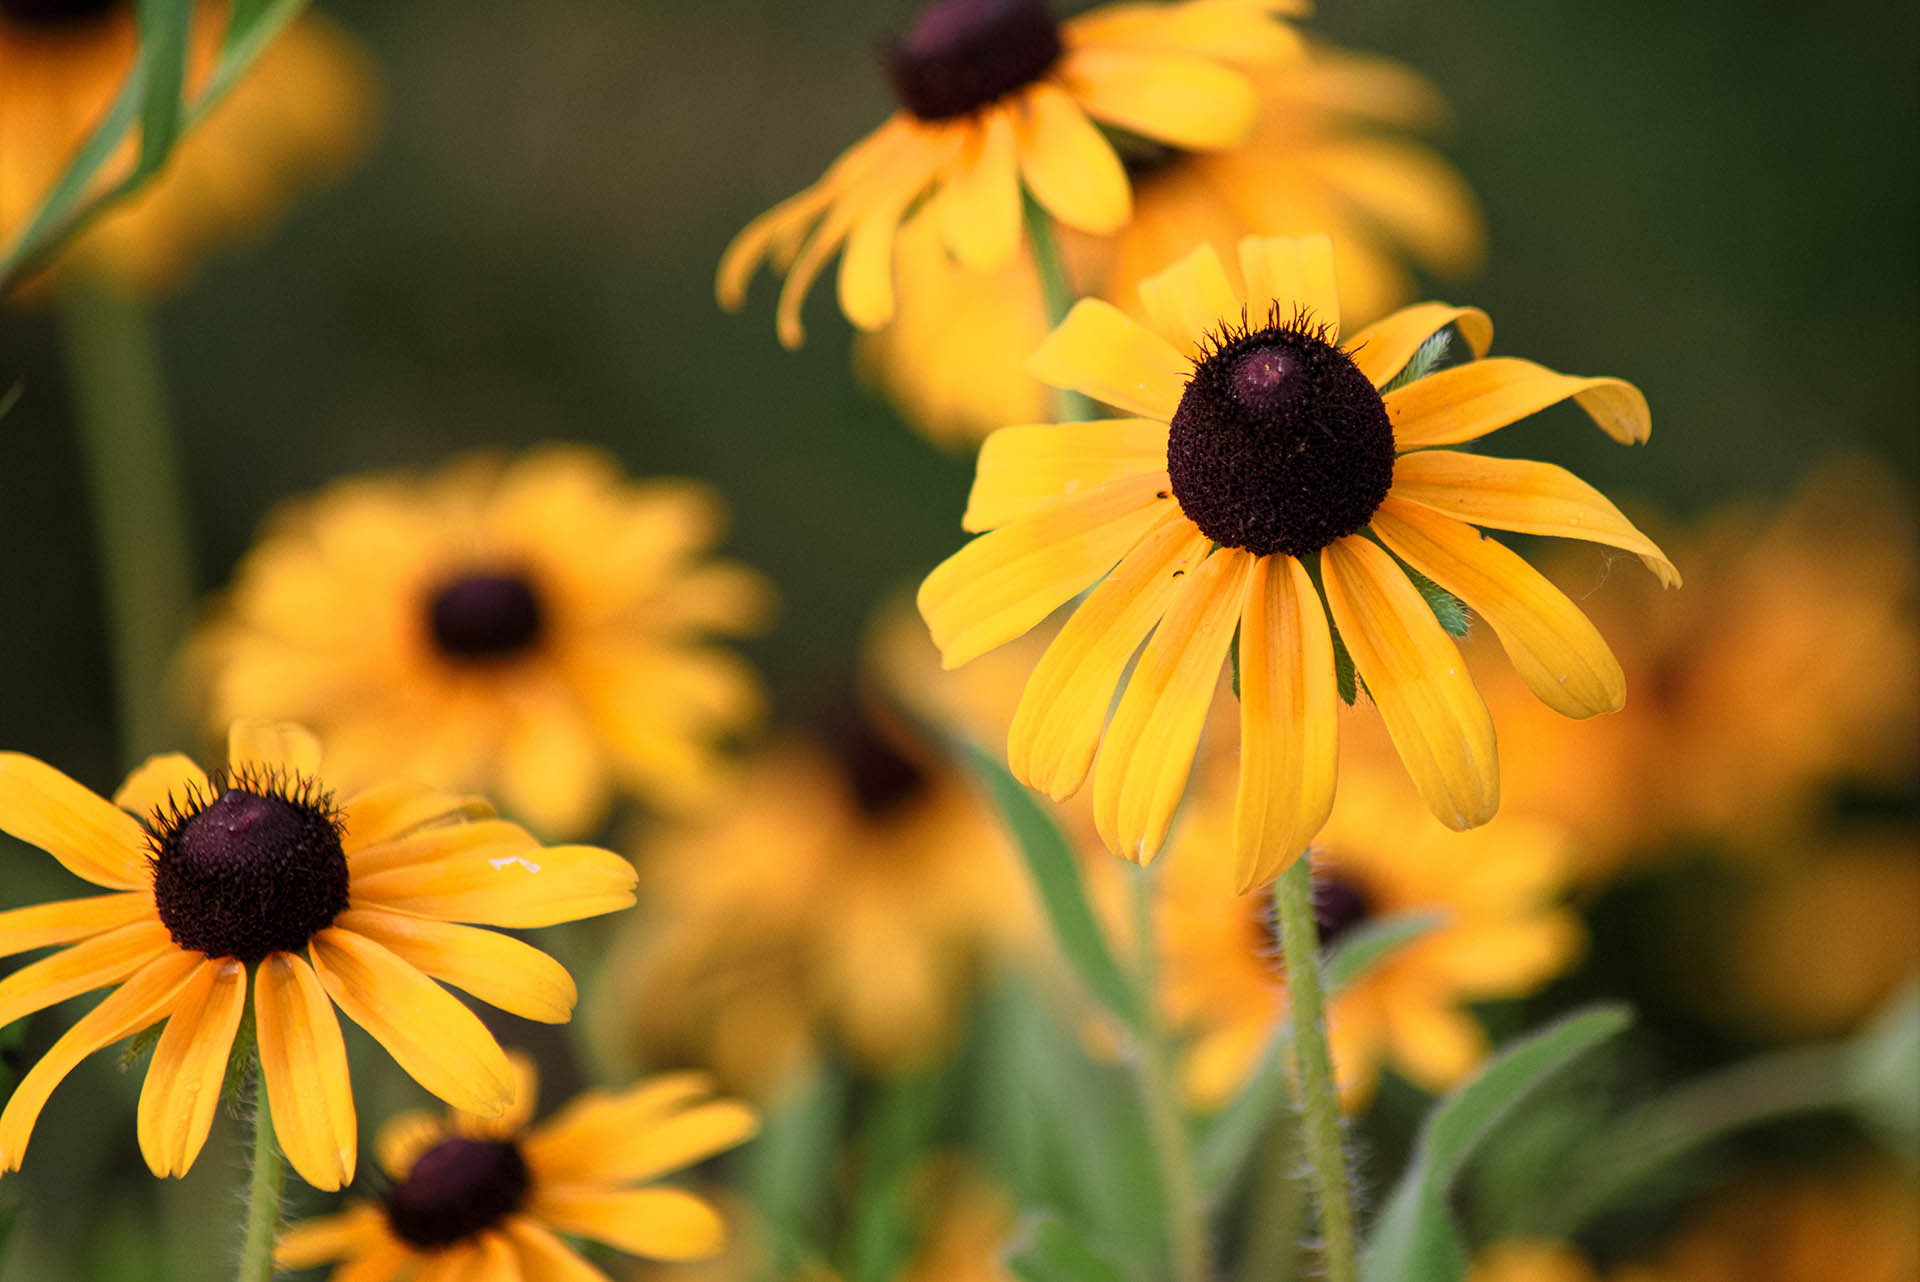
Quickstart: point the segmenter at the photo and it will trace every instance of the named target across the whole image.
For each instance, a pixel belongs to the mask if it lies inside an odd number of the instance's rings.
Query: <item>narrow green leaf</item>
[[[1466,1256],[1447,1204],[1451,1184],[1477,1147],[1519,1101],[1574,1059],[1625,1029],[1633,1018],[1627,1009],[1613,1004],[1574,1014],[1526,1039],[1510,1045],[1429,1112],[1415,1146],[1413,1158],[1391,1196],[1370,1240],[1361,1266],[1364,1282],[1447,1281],[1464,1275]]]
[[[760,1135],[745,1151],[747,1195],[768,1228],[774,1268],[784,1277],[804,1261],[820,1258],[819,1246],[825,1236],[846,1091],[845,1074],[835,1065],[822,1064],[805,1080],[796,1083],[765,1113]]]
[[[1075,1228],[1059,1216],[1050,1212],[1042,1212],[1028,1217],[1020,1226],[1013,1241],[1009,1243],[1005,1260],[1006,1268],[1023,1282],[1124,1282],[1124,1274],[1112,1262],[1089,1246]]]
[[[140,110],[141,136],[139,158],[132,179],[136,181],[157,171],[172,150],[183,120],[183,97],[189,32],[195,8],[194,0],[140,0],[137,11],[143,86]]]
[[[1329,1001],[1393,953],[1445,923],[1445,915],[1436,911],[1390,916],[1354,929],[1329,956],[1322,971]]]

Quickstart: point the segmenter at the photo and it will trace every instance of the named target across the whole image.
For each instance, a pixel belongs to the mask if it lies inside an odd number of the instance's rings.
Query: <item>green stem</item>
[[[1029,196],[1024,203],[1026,226],[1042,290],[1049,326],[1058,327],[1076,302],[1076,295],[1066,271],[1053,221],[1043,208]],[[1056,390],[1056,417],[1060,422],[1083,421],[1097,417],[1097,409],[1093,401],[1082,393],[1065,389]]]
[[[176,745],[177,733],[168,705],[168,665],[189,618],[191,577],[181,479],[167,413],[157,344],[147,314],[139,301],[70,269],[59,278],[58,298],[80,442],[86,467],[111,640],[121,750],[128,763]]]
[[[1141,868],[1130,876],[1142,1024],[1133,1061],[1135,1083],[1154,1151],[1164,1203],[1175,1282],[1207,1282],[1212,1276],[1212,1262],[1204,1208],[1198,1190],[1193,1153],[1167,1040],[1157,1015],[1152,876]]]
[[[1253,1198],[1247,1210],[1238,1276],[1246,1282],[1269,1282],[1273,1279],[1298,1277],[1298,1257],[1306,1210],[1305,1190],[1299,1177],[1300,1135],[1297,1116],[1285,1112],[1270,1124],[1260,1142],[1263,1160],[1254,1173]]]
[[[274,1248],[279,1226],[284,1182],[284,1160],[275,1136],[263,1078],[255,1076],[254,1136],[245,1233],[236,1282],[270,1282],[274,1274]]]
[[[1310,1185],[1318,1212],[1326,1279],[1330,1282],[1355,1282],[1357,1275],[1354,1216],[1349,1174],[1327,1038],[1317,928],[1313,909],[1309,862],[1304,854],[1275,880],[1273,892],[1279,923],[1288,991],[1297,1084]]]

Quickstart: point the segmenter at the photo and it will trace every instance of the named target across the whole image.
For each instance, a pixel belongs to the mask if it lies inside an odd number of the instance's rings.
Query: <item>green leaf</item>
[[[1323,968],[1323,981],[1329,1001],[1395,952],[1446,923],[1445,913],[1424,912],[1389,916],[1354,929],[1329,956]]]
[[[193,0],[140,0],[136,14],[141,45],[142,87],[140,113],[141,135],[139,158],[134,173],[135,182],[157,171],[172,149],[182,124],[184,84],[189,31],[195,7]]]
[[[1466,637],[1470,624],[1470,616],[1463,602],[1433,581],[1410,567],[1404,567],[1410,578],[1445,631],[1455,638]]]
[[[1407,1279],[1441,1282],[1464,1277],[1466,1254],[1448,1207],[1448,1193],[1455,1178],[1477,1148],[1515,1105],[1571,1061],[1624,1030],[1633,1018],[1627,1009],[1613,1004],[1574,1014],[1526,1039],[1510,1045],[1429,1112],[1415,1146],[1413,1157],[1376,1225],[1361,1265],[1364,1282],[1403,1282]]]
[[[1124,1275],[1112,1262],[1089,1246],[1074,1227],[1052,1212],[1041,1212],[1028,1218],[1021,1224],[1013,1241],[1009,1243],[1005,1260],[1006,1268],[1023,1282],[1124,1282]]]
[[[819,1243],[824,1240],[845,1107],[846,1082],[844,1074],[836,1065],[822,1064],[803,1080],[795,1083],[764,1113],[761,1133],[745,1151],[745,1191],[769,1231],[773,1267],[784,1277],[807,1260],[819,1258]]]
[[[912,1248],[914,1232],[906,1206],[906,1191],[917,1161],[931,1146],[946,1095],[945,1073],[938,1069],[896,1075],[881,1082],[872,1117],[860,1134],[857,1189],[851,1233],[852,1277],[858,1282],[883,1282],[895,1276]]]
[[[1231,668],[1231,687],[1235,699],[1241,698],[1240,626],[1236,623],[1234,635],[1230,644],[1229,653]]]
[[[1337,692],[1346,705],[1351,706],[1357,701],[1358,683],[1356,669],[1338,628],[1329,621],[1329,626],[1333,649]]]
[[[1086,897],[1075,852],[1046,811],[1004,766],[975,743],[954,741],[959,756],[985,785],[988,795],[1012,833],[1048,915],[1056,941],[1089,991],[1133,1030],[1144,1024],[1135,991],[1116,961]]]
[[[1430,336],[1416,351],[1405,367],[1381,390],[1383,394],[1393,391],[1429,374],[1444,360],[1451,346],[1452,330],[1451,325]]]

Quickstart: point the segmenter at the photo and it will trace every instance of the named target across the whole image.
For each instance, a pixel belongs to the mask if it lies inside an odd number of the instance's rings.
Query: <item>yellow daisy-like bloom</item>
[[[1069,236],[1061,242],[1069,276],[1083,291],[1133,311],[1140,280],[1202,242],[1228,258],[1246,234],[1331,235],[1343,317],[1362,324],[1415,297],[1405,260],[1452,279],[1477,268],[1484,249],[1478,205],[1461,177],[1434,151],[1394,131],[1433,125],[1446,119],[1445,103],[1431,84],[1388,60],[1316,46],[1307,62],[1258,67],[1250,74],[1260,99],[1259,123],[1245,144],[1214,152],[1136,145],[1125,157],[1135,196],[1134,217],[1116,237]],[[890,325],[859,340],[860,365],[914,425],[942,444],[972,443],[1003,424],[1045,419],[1050,395],[1024,368],[1024,360],[1047,332],[1039,278],[1029,252],[994,272],[970,271],[947,253],[934,210],[916,215],[902,230],[896,260],[898,307]]]
[[[738,1101],[715,1097],[712,1080],[691,1072],[658,1076],[623,1091],[587,1091],[546,1122],[528,1129],[537,1097],[537,1078],[529,1061],[515,1056],[513,1101],[501,1115],[407,1113],[388,1121],[377,1138],[377,1157],[390,1186],[379,1202],[354,1205],[337,1215],[292,1225],[282,1233],[276,1251],[277,1266],[296,1270],[339,1260],[330,1277],[340,1282],[549,1282],[606,1282],[606,1275],[570,1249],[558,1234],[588,1238],[633,1255],[662,1260],[699,1260],[717,1255],[726,1243],[725,1223],[711,1204],[694,1194],[670,1187],[636,1187],[752,1139],[758,1124],[754,1111]]]
[[[1524,996],[1567,968],[1581,953],[1585,937],[1577,916],[1560,902],[1571,868],[1565,832],[1550,824],[1514,815],[1463,836],[1436,826],[1397,782],[1350,763],[1339,802],[1311,852],[1316,918],[1323,944],[1334,945],[1359,926],[1389,917],[1431,912],[1441,920],[1433,930],[1396,951],[1332,1000],[1326,1021],[1336,1083],[1343,1107],[1356,1112],[1370,1102],[1382,1063],[1390,1063],[1413,1083],[1435,1094],[1451,1088],[1486,1057],[1487,1039],[1465,1007],[1472,1002]],[[1183,1071],[1188,1095],[1203,1108],[1219,1107],[1241,1086],[1286,1014],[1286,991],[1269,889],[1235,897],[1227,858],[1232,814],[1223,791],[1199,802],[1175,839],[1158,922],[1162,997],[1169,1023],[1190,1038]]]
[[[1651,427],[1644,397],[1621,379],[1569,377],[1517,358],[1485,358],[1492,326],[1483,312],[1431,302],[1402,310],[1342,343],[1329,240],[1244,239],[1239,287],[1206,245],[1140,287],[1149,327],[1100,300],[1082,300],[1032,357],[1031,372],[1139,417],[1003,428],[984,443],[963,527],[986,532],[931,572],[917,600],[947,666],[959,665],[1018,636],[1091,587],[1033,672],[1009,734],[1009,766],[1024,781],[1057,799],[1073,794],[1093,770],[1096,824],[1109,850],[1143,863],[1163,846],[1230,648],[1238,637],[1242,770],[1230,845],[1240,888],[1270,879],[1303,850],[1332,808],[1336,769],[1336,631],[1428,807],[1452,829],[1473,828],[1495,814],[1499,792],[1493,724],[1458,652],[1405,567],[1430,578],[1484,617],[1535,694],[1556,711],[1580,718],[1623,706],[1624,676],[1604,641],[1570,598],[1479,527],[1576,538],[1632,550],[1667,583],[1679,577],[1660,549],[1598,492],[1557,466],[1446,450],[1570,398],[1618,441],[1644,441]],[[1434,333],[1452,325],[1476,359],[1383,392]],[[1113,692],[1144,641],[1143,651],[1108,726]]]
[[[703,488],[684,482],[627,483],[609,457],[581,447],[547,447],[506,466],[485,458],[459,464],[426,481],[382,477],[347,481],[278,513],[239,571],[221,614],[202,632],[192,652],[211,722],[240,715],[286,717],[319,727],[339,773],[358,779],[397,775],[498,796],[509,812],[547,833],[577,834],[600,822],[618,785],[672,809],[712,798],[726,771],[719,740],[756,720],[763,699],[758,680],[736,656],[706,643],[711,635],[749,632],[768,614],[771,593],[759,576],[733,563],[702,559],[719,532],[721,505]]]
[[[888,323],[894,312],[893,245],[902,220],[923,197],[940,226],[944,247],[969,270],[988,271],[1010,262],[1020,245],[1022,186],[1060,224],[1095,234],[1116,233],[1132,215],[1132,193],[1121,159],[1095,121],[1183,151],[1213,151],[1242,142],[1255,123],[1258,98],[1243,68],[1299,56],[1299,38],[1273,16],[1297,7],[1277,0],[1192,0],[1177,4],[1109,4],[1063,22],[1053,19],[1044,0],[934,0],[886,57],[900,107],[880,128],[844,153],[818,182],[755,219],[729,244],[718,271],[717,292],[722,307],[737,309],[755,270],[767,259],[787,274],[777,309],[778,336],[790,348],[804,341],[799,310],[814,280],[844,245],[837,286],[842,309],[853,324],[869,331]]]
[[[614,853],[589,847],[544,847],[518,826],[492,819],[484,801],[405,784],[381,783],[335,803],[314,737],[298,726],[238,722],[231,729],[227,766],[211,776],[179,753],[153,757],[130,776],[110,803],[35,758],[0,752],[0,829],[49,852],[74,874],[115,893],[16,909],[0,915],[0,956],[71,944],[0,979],[0,1026],[85,992],[115,986],[23,1078],[0,1113],[0,1171],[19,1169],[31,1132],[52,1091],[86,1055],[164,1021],[139,1100],[138,1138],[148,1165],[157,1176],[184,1175],[206,1141],[251,983],[257,1045],[267,1104],[282,1149],[301,1177],[322,1190],[342,1187],[356,1169],[357,1131],[345,1046],[333,1005],[370,1033],[406,1072],[439,1097],[478,1114],[498,1114],[512,1097],[513,1079],[507,1057],[478,1018],[435,979],[525,1018],[558,1023],[571,1017],[576,988],[564,968],[530,945],[482,927],[538,928],[631,906],[635,872]]]
[[[300,191],[332,180],[360,153],[371,130],[377,91],[363,52],[336,26],[310,13],[289,24],[214,110],[179,141],[165,168],[134,196],[102,216],[67,250],[67,257],[136,287],[161,288],[176,283],[213,244],[254,234],[273,220]],[[137,38],[131,0],[0,0],[0,246],[17,238],[111,103],[136,58]],[[187,86],[196,94],[213,71],[229,8],[211,0],[198,6],[190,35]],[[139,144],[131,138],[104,170],[109,181],[130,169]]]

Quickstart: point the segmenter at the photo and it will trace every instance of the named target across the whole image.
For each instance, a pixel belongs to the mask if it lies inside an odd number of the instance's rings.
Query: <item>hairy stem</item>
[[[270,1282],[274,1274],[274,1246],[278,1231],[284,1184],[284,1160],[277,1142],[266,1095],[265,1078],[256,1075],[254,1086],[255,1098],[253,1110],[254,1135],[244,1239],[236,1282]]]

